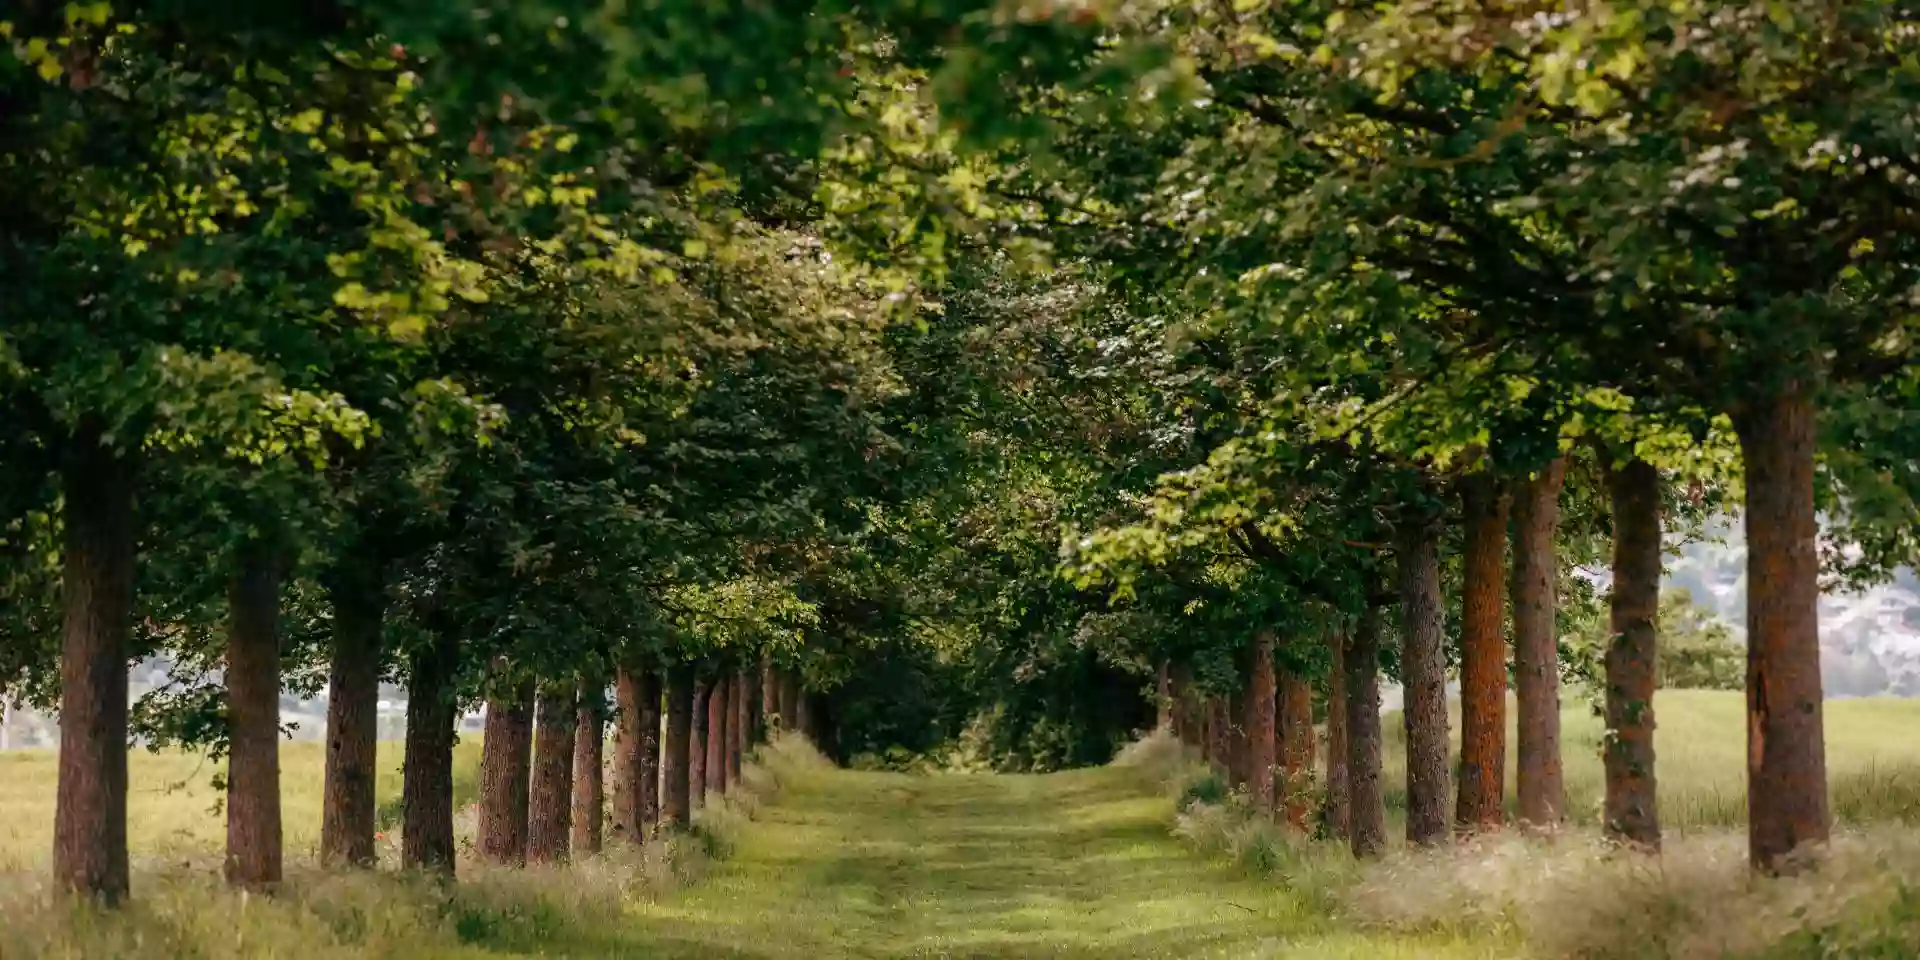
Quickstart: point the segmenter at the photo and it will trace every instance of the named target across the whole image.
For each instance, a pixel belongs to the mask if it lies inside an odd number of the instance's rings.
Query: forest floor
[[[944,958],[1347,957],[1472,957],[1513,955],[1511,945],[1446,937],[1360,932],[1280,885],[1196,853],[1170,832],[1170,798],[1122,767],[1037,776],[940,774],[931,776],[833,771],[807,774],[738,831],[729,857],[697,885],[633,908],[632,926],[600,946],[606,953],[672,958],[940,957]]]

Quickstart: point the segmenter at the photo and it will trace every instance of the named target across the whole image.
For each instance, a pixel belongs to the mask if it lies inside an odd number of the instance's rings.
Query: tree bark
[[[1188,746],[1197,746],[1199,741],[1193,698],[1190,668],[1183,664],[1178,664],[1173,668],[1171,682],[1172,704],[1172,732],[1176,739]]]
[[[730,735],[728,727],[730,679],[724,674],[715,680],[711,688],[707,710],[706,738],[705,786],[707,791],[717,796],[725,793],[728,783],[728,762],[727,758]]]
[[[746,705],[748,718],[746,747],[749,751],[755,746],[766,741],[767,721],[762,702],[758,668],[752,665],[744,668],[741,675],[741,693]]]
[[[727,772],[729,780],[737,785],[740,781],[744,759],[748,744],[752,722],[749,703],[747,674],[743,671],[732,674],[728,685],[730,716],[728,745]]]
[[[1276,680],[1274,662],[1274,637],[1272,632],[1263,630],[1256,634],[1245,704],[1247,715],[1244,723],[1247,730],[1246,742],[1249,753],[1249,768],[1250,797],[1257,812],[1272,818],[1275,809]],[[1166,703],[1168,699],[1164,694],[1161,702]]]
[[[279,756],[279,618],[281,575],[277,559],[264,544],[249,543],[240,547],[235,575],[230,584],[225,681],[228,698],[229,749],[226,791],[227,839],[224,875],[230,885],[257,890],[266,890],[282,881],[282,829]]]
[[[643,686],[650,675],[629,665],[617,667],[615,678],[615,733],[613,767],[612,831],[615,842],[638,845],[644,841],[650,824],[644,819],[642,796],[642,766],[645,738],[642,723]]]
[[[1385,848],[1385,814],[1382,787],[1382,735],[1378,676],[1380,623],[1378,609],[1370,606],[1361,614],[1345,657],[1347,704],[1349,829],[1353,854],[1362,858],[1378,856]]]
[[[1349,786],[1346,673],[1344,664],[1348,639],[1344,626],[1329,633],[1330,669],[1328,680],[1325,804],[1323,810],[1323,824],[1327,835],[1345,841],[1349,832]]]
[[[1229,784],[1236,788],[1247,785],[1249,781],[1250,740],[1245,719],[1248,714],[1244,680],[1241,689],[1225,698],[1223,721],[1227,724],[1228,734],[1227,746],[1228,754],[1227,765]]]
[[[691,807],[697,810],[704,805],[707,784],[706,765],[708,750],[707,724],[710,715],[709,710],[712,689],[706,681],[697,681],[694,690],[690,716],[691,728],[689,743],[689,764],[688,768],[689,796]]]
[[[104,446],[98,430],[82,430],[63,454],[63,548],[60,740],[53,862],[55,886],[110,904],[118,904],[128,893],[127,807],[128,661],[135,569],[135,469],[131,461]]]
[[[639,711],[639,723],[641,728],[639,782],[639,799],[643,839],[653,833],[661,823],[664,798],[662,775],[664,760],[663,722],[664,718],[664,673],[650,671],[643,675],[642,696]]]
[[[1797,855],[1826,844],[1831,830],[1823,728],[1823,693],[1819,657],[1817,522],[1814,497],[1815,410],[1808,387],[1791,383],[1785,391],[1757,405],[1737,422],[1746,474],[1746,521],[1748,556],[1748,658],[1747,681],[1749,848],[1753,867],[1773,874],[1801,866]]]
[[[797,675],[791,672],[782,671],[779,676],[779,701],[783,727],[790,732],[804,733],[804,729],[799,720],[801,690]]]
[[[1661,841],[1657,809],[1654,744],[1658,597],[1662,563],[1661,552],[1660,477],[1654,466],[1636,458],[1610,473],[1614,536],[1610,609],[1612,635],[1605,654],[1606,703],[1605,710],[1607,731],[1602,743],[1605,775],[1604,831],[1610,839],[1656,851]]]
[[[455,868],[455,846],[453,826],[453,752],[457,703],[454,681],[458,654],[457,643],[447,634],[437,631],[429,642],[410,656],[406,736],[403,761],[403,824],[402,867],[453,875]]]
[[[602,849],[605,812],[604,801],[603,762],[605,715],[603,676],[582,679],[579,685],[575,736],[573,748],[573,778],[570,847],[578,855],[598,854]]]
[[[537,698],[532,781],[529,796],[529,823],[526,852],[529,862],[544,863],[564,862],[570,855],[570,838],[572,823],[573,764],[578,716],[574,683],[556,684],[542,684]]]
[[[1283,714],[1279,724],[1282,731],[1283,761],[1285,777],[1285,817],[1290,827],[1302,833],[1306,830],[1313,776],[1313,764],[1316,744],[1312,710],[1312,689],[1306,677],[1291,668],[1279,671],[1280,701]]]
[[[1462,740],[1455,819],[1458,828],[1467,833],[1500,829],[1504,820],[1507,661],[1504,637],[1505,549],[1507,538],[1507,499],[1496,476],[1478,473],[1461,481],[1466,541],[1462,560],[1463,578],[1461,665]]]
[[[1405,700],[1403,714],[1407,747],[1407,840],[1413,845],[1432,845],[1445,842],[1449,837],[1447,810],[1449,745],[1443,632],[1440,595],[1437,523],[1429,516],[1403,520],[1397,543],[1403,646],[1401,661]]]
[[[760,663],[760,697],[762,706],[761,711],[765,727],[764,735],[769,741],[775,731],[784,728],[785,721],[781,714],[781,706],[779,696],[779,673],[769,658],[763,656]]]
[[[1156,669],[1155,703],[1156,707],[1156,730],[1170,730],[1172,725],[1172,686],[1170,665],[1167,660],[1161,659]]]
[[[1514,505],[1512,592],[1515,672],[1517,692],[1517,785],[1519,816],[1522,823],[1536,829],[1556,829],[1564,819],[1565,795],[1560,736],[1560,683],[1556,626],[1558,563],[1556,539],[1559,516],[1559,498],[1565,474],[1565,460],[1557,458],[1526,484]]]
[[[815,725],[816,717],[813,708],[812,693],[804,688],[796,677],[794,695],[795,729],[818,747],[821,740],[818,730]]]
[[[1206,710],[1205,753],[1204,757],[1211,766],[1223,774],[1229,759],[1229,746],[1230,734],[1226,698],[1216,695],[1207,697]]]
[[[666,738],[662,752],[663,784],[662,821],[683,829],[691,824],[690,784],[691,743],[695,693],[695,679],[691,665],[678,663],[668,668],[665,688],[666,710]]]
[[[340,571],[329,586],[334,618],[328,696],[327,735],[320,858],[323,865],[369,867],[375,862],[378,707],[385,592],[382,576],[357,569]]]
[[[478,847],[480,855],[493,862],[519,865],[526,861],[532,737],[532,684],[522,683],[488,698],[480,773]]]

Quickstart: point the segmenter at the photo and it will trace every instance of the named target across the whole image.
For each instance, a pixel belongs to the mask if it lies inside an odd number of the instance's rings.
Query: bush
[[[1184,788],[1178,801],[1177,808],[1182,813],[1188,812],[1194,805],[1224,805],[1231,795],[1231,790],[1224,778],[1214,772],[1209,771],[1200,775]]]

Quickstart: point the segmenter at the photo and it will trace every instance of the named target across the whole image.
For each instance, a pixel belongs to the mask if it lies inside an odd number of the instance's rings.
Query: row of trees
[[[1753,861],[1769,870],[1827,836],[1816,609],[1822,571],[1865,582],[1912,558],[1914,505],[1912,37],[1896,3],[1628,4],[1544,19],[1451,0],[1285,2],[657,4],[643,17],[571,0],[499,8],[473,0],[276,4],[26,1],[0,29],[0,282],[12,307],[0,339],[7,691],[59,707],[63,748],[53,871],[62,885],[114,899],[127,891],[126,746],[130,734],[225,751],[237,883],[276,876],[278,693],[328,688],[332,855],[357,862],[372,816],[373,704],[383,675],[408,685],[407,861],[450,863],[451,747],[458,705],[483,698],[509,759],[543,698],[557,731],[569,696],[634,686],[615,723],[644,722],[645,676],[664,675],[671,702],[769,658],[813,689],[874,689],[904,645],[964,703],[927,710],[943,726],[983,709],[1004,762],[1037,766],[1097,759],[1139,719],[1138,678],[1166,662],[1169,687],[1243,698],[1259,745],[1275,708],[1299,724],[1314,680],[1346,708],[1348,747],[1378,743],[1357,715],[1382,671],[1408,687],[1409,836],[1422,843],[1503,821],[1505,688],[1519,688],[1521,819],[1561,820],[1558,621],[1592,594],[1569,570],[1610,556],[1612,632],[1605,660],[1609,832],[1657,845],[1653,745],[1661,536],[1724,503],[1744,506],[1749,551],[1748,694]],[[157,651],[179,663],[178,684],[128,704],[127,660]],[[856,742],[878,712],[843,703],[816,723],[824,739]],[[1444,683],[1458,663],[1463,759],[1450,771]],[[1264,803],[1272,760],[1257,746],[1243,774]],[[1365,757],[1348,766],[1349,823],[1373,822],[1354,797]],[[519,760],[498,760],[489,778],[519,784]]]
[[[1503,824],[1505,785],[1517,780],[1520,820],[1549,827],[1566,817],[1558,726],[1565,620],[1594,597],[1574,567],[1608,567],[1609,643],[1602,659],[1608,834],[1643,848],[1659,846],[1654,745],[1662,543],[1724,507],[1745,517],[1747,709],[1749,823],[1754,866],[1782,870],[1829,837],[1817,607],[1822,584],[1877,581],[1914,557],[1914,317],[1908,296],[1920,274],[1907,220],[1916,208],[1911,14],[1894,4],[1621,4],[1560,16],[1448,3],[1126,4],[1106,21],[1114,50],[1156,49],[1168,58],[1124,99],[1057,87],[1030,91],[1024,107],[1051,123],[1047,144],[936,156],[1003,215],[995,250],[952,271],[940,321],[952,332],[995,338],[968,412],[995,451],[961,517],[985,524],[965,557],[1018,579],[972,592],[1020,669],[999,673],[994,695],[1016,694],[1081,653],[1202,692],[1253,734],[1245,778],[1265,803],[1274,691],[1310,678],[1337,700],[1364,703],[1380,670],[1406,685],[1410,840],[1427,843]],[[1338,704],[1353,783],[1375,776],[1374,731]],[[1446,682],[1457,667],[1462,702],[1460,762],[1449,761]],[[1045,224],[1053,270],[1035,274],[1022,260],[1033,222]],[[1506,691],[1517,692],[1519,769],[1506,771]],[[1375,799],[1349,813],[1377,850]],[[1088,701],[1065,690],[1050,709],[1070,716]],[[1049,583],[1057,561],[1075,591]]]
[[[481,857],[501,864],[552,863],[602,851],[608,823],[617,842],[637,846],[652,838],[662,826],[686,830],[695,809],[741,782],[742,766],[749,751],[782,725],[805,731],[811,715],[797,677],[770,666],[711,674],[690,663],[664,671],[620,670],[615,681],[615,735],[610,766],[604,754],[609,714],[605,688],[594,684],[537,684],[488,699],[475,848]],[[452,821],[441,817],[441,804],[404,796],[403,865],[452,873],[455,853]],[[350,803],[333,803],[330,791],[321,855],[324,863],[370,867],[374,861],[373,835],[359,822],[334,815],[354,808]],[[606,804],[605,770],[613,770],[611,817]],[[253,884],[277,882],[275,877],[248,879]],[[415,784],[411,765],[407,785]]]
[[[281,877],[280,694],[327,692],[325,859],[355,865],[372,858],[377,687],[391,677],[408,691],[403,863],[451,869],[454,722],[463,703],[489,702],[481,847],[495,857],[552,856],[571,751],[590,813],[600,690],[616,689],[615,830],[636,838],[646,831],[650,711],[665,703],[665,816],[685,821],[696,691],[723,730],[748,667],[832,676],[834,647],[858,636],[844,581],[859,576],[877,510],[924,485],[885,338],[904,307],[907,273],[885,260],[939,242],[921,177],[856,152],[910,141],[867,103],[868,89],[902,97],[901,70],[963,87],[1017,63],[1049,79],[1073,80],[1094,32],[1064,11],[1007,25],[978,19],[990,4],[656,5],[631,16],[594,3],[383,2],[271,4],[28,0],[0,14],[0,285],[10,306],[0,340],[0,481],[5,603],[0,659],[7,696],[59,708],[61,742],[53,873],[59,885],[113,902],[128,892],[128,741],[209,748],[226,757],[229,879],[268,888]],[[175,663],[175,683],[130,705],[127,663],[157,653]],[[831,254],[820,237],[831,230],[877,251],[865,261]],[[952,99],[956,116],[1001,114],[980,89]],[[831,225],[827,197],[840,209],[872,211]]]

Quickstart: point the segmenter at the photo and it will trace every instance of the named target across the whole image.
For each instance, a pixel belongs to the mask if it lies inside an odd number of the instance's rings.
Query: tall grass
[[[41,839],[51,833],[51,755],[6,757],[15,778],[0,777],[0,790],[28,802],[8,808],[7,869],[0,871],[0,957],[194,957],[211,959],[272,957],[427,957],[463,954],[471,948],[549,952],[571,942],[603,942],[616,935],[629,904],[697,879],[711,857],[724,853],[741,822],[787,782],[826,764],[804,741],[791,738],[761,749],[744,770],[741,785],[722,798],[711,796],[688,834],[668,835],[640,849],[619,847],[557,866],[503,867],[463,858],[457,882],[392,870],[334,871],[320,869],[309,851],[317,831],[321,752],[301,743],[286,751],[283,790],[290,844],[286,882],[270,897],[229,891],[217,878],[224,822],[208,808],[215,794],[204,782],[212,767],[181,755],[139,756],[133,765],[132,836],[137,851],[133,900],[110,912],[57,895],[48,887]],[[470,786],[479,751],[463,744],[456,781]],[[464,850],[470,849],[475,813],[464,802],[455,823]],[[384,864],[397,862],[399,833],[386,830],[378,847]],[[380,790],[384,800],[397,785],[398,757],[383,770]],[[200,778],[195,785],[173,790],[186,773]],[[43,808],[47,825],[26,822]],[[310,810],[314,824],[302,827],[297,818]],[[30,786],[43,779],[44,798]]]
[[[1829,773],[1839,831],[1817,870],[1786,879],[1756,880],[1746,861],[1743,705],[1740,693],[1665,690],[1659,697],[1659,801],[1669,840],[1661,857],[1643,857],[1604,845],[1593,826],[1604,785],[1598,753],[1600,727],[1582,703],[1565,711],[1564,756],[1574,827],[1547,841],[1501,836],[1429,852],[1396,847],[1377,863],[1355,863],[1338,845],[1295,837],[1248,810],[1238,795],[1207,803],[1225,790],[1187,751],[1164,735],[1137,743],[1118,760],[1181,798],[1174,830],[1202,849],[1269,875],[1361,927],[1414,931],[1450,931],[1509,937],[1533,954],[1556,957],[1920,957],[1920,835],[1909,829],[1920,817],[1920,706],[1918,702],[1882,699],[1827,703]],[[1396,714],[1387,718],[1386,777],[1392,814],[1404,813],[1404,740]]]

